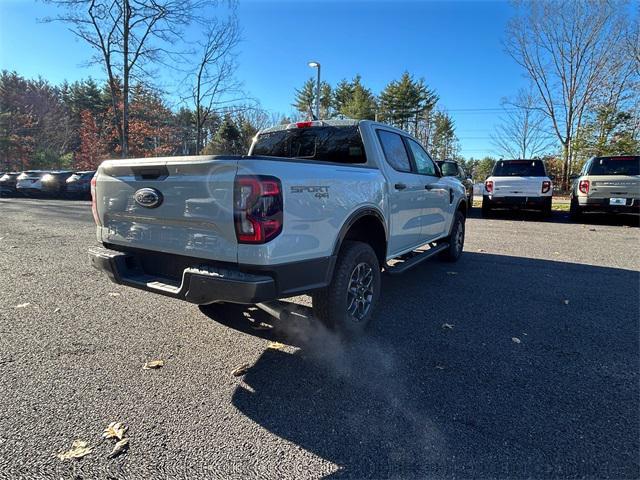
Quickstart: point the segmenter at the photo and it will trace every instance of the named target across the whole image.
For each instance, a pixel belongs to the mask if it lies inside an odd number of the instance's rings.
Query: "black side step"
[[[444,242],[430,248],[414,255],[407,259],[392,266],[386,266],[385,271],[391,275],[396,275],[401,274],[413,267],[449,248],[450,244],[446,242]]]

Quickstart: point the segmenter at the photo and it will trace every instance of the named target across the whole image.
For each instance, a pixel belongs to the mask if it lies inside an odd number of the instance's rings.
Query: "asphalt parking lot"
[[[0,478],[163,478],[168,477],[249,478],[379,478],[452,477],[550,478],[555,477],[640,478],[639,358],[640,288],[640,233],[636,217],[588,217],[585,224],[572,224],[558,211],[549,222],[532,215],[505,213],[483,220],[475,210],[467,224],[466,252],[456,265],[430,261],[400,277],[384,277],[382,308],[367,338],[347,346],[309,319],[308,297],[292,298],[291,315],[278,322],[255,308],[203,308],[112,284],[90,266],[86,250],[96,243],[89,202],[0,198]],[[107,458],[113,445],[100,442],[101,431],[113,420],[129,425],[130,449],[114,459]],[[62,461],[55,457],[77,439],[87,440],[95,449],[81,460]],[[164,359],[161,370],[142,370],[145,361]],[[234,377],[231,370],[244,363],[250,367],[244,376]],[[266,348],[273,340],[287,343],[283,349]]]

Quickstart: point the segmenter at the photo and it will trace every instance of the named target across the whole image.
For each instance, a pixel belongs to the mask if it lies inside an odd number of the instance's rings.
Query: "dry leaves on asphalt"
[[[78,439],[73,441],[71,449],[65,452],[61,452],[56,456],[61,460],[74,459],[78,459],[83,457],[87,455],[92,452],[92,447],[90,447],[86,441],[80,440]]]
[[[231,372],[233,376],[238,377],[244,375],[250,369],[251,365],[247,364],[242,364],[237,367]]]
[[[103,439],[110,439],[115,438],[119,440],[123,439],[128,429],[127,426],[120,422],[111,422],[105,429],[102,435]]]
[[[163,367],[164,365],[164,361],[162,360],[154,360],[152,361],[146,362],[142,368],[142,369],[146,370],[153,369],[158,369]]]
[[[453,324],[443,323],[441,327],[443,329],[448,329],[450,330],[454,328],[454,326]]]
[[[120,296],[120,293],[116,292],[109,292],[108,295],[112,297],[116,297]]]
[[[268,346],[267,344],[267,349],[276,350],[282,350],[287,346],[279,342],[269,342]]]
[[[129,448],[129,439],[127,438],[123,438],[123,439],[119,441],[115,444],[113,449],[111,453],[109,454],[109,458],[113,458],[117,456]]]
[[[20,304],[19,304],[14,307],[14,308],[18,309],[25,308],[31,305],[29,302],[24,303]]]
[[[520,344],[521,342],[521,340],[520,339],[516,337],[512,337],[512,341],[517,344]]]

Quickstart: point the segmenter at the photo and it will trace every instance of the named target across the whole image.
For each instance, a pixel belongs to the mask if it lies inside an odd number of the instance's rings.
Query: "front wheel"
[[[325,288],[313,294],[313,301],[314,313],[324,324],[348,337],[358,336],[362,334],[372,319],[380,297],[380,289],[381,279],[379,262],[375,253],[370,245],[362,242],[348,241],[343,246],[338,257],[331,283]]]
[[[454,262],[459,259],[463,251],[465,235],[465,217],[462,212],[457,211],[455,215],[451,233],[447,240],[450,246],[440,254],[440,258],[445,261]]]

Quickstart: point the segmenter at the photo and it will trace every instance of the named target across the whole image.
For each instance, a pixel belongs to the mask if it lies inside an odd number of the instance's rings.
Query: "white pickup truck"
[[[405,132],[384,124],[367,121],[338,120],[291,123],[261,131],[255,138],[247,156],[209,156],[111,160],[103,162],[92,181],[92,209],[97,228],[97,240],[104,246],[90,249],[92,262],[115,282],[199,304],[224,302],[255,304],[306,293],[313,295],[314,313],[322,322],[347,334],[359,334],[370,321],[379,302],[382,268],[391,274],[400,273],[437,254],[453,262],[460,257],[463,247],[467,206],[464,186],[454,177],[444,177],[421,144]]]

